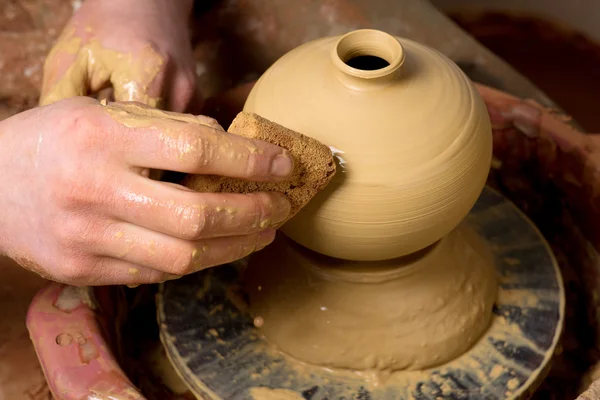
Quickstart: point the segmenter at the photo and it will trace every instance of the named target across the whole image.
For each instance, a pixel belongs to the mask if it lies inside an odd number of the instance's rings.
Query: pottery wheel
[[[251,318],[245,311],[245,299],[239,288],[240,265],[231,264],[210,269],[161,285],[157,307],[162,341],[175,368],[193,392],[201,399],[220,400],[260,400],[264,399],[295,400],[371,400],[504,399],[525,398],[533,392],[545,375],[562,329],[564,313],[564,290],[558,267],[549,247],[537,229],[514,205],[494,190],[486,187],[466,220],[491,244],[500,278],[499,289],[492,322],[487,332],[467,353],[444,365],[423,371],[402,371],[384,375],[380,374],[334,371],[302,363],[278,352],[261,337]]]

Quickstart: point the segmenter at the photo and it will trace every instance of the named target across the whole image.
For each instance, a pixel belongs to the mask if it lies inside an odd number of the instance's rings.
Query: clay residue
[[[378,264],[371,269],[363,264],[353,264],[318,256],[299,247],[282,238],[265,250],[252,256],[245,276],[253,315],[262,322],[257,326],[269,341],[286,353],[302,361],[327,367],[355,370],[419,370],[442,364],[461,355],[477,341],[489,325],[497,291],[497,279],[493,259],[489,248],[467,225],[462,226],[427,251],[406,261],[400,259]],[[375,279],[364,279],[373,275]]]
[[[168,123],[180,122],[207,126],[222,131],[224,130],[216,120],[205,116],[179,113],[165,111],[139,104],[129,103],[104,103],[104,110],[116,121],[130,128],[147,128],[157,126],[163,127]]]
[[[229,135],[219,134],[225,130],[213,119],[208,117],[177,113],[159,110],[146,105],[134,103],[109,103],[101,107],[115,121],[129,128],[153,129],[158,131],[158,138],[169,152],[182,161],[186,160],[196,163],[206,162],[208,158],[200,158],[204,151],[210,152],[216,149],[224,153],[228,151],[243,151],[244,145],[237,142]],[[208,128],[200,135],[197,129],[199,126]]]
[[[94,304],[91,298],[90,289],[91,288],[85,287],[65,286],[62,290],[53,304],[54,307],[64,312],[69,313],[84,305],[94,310]]]
[[[253,400],[305,400],[303,396],[293,391],[285,389],[274,389],[262,387],[250,388],[250,394]]]
[[[92,340],[88,340],[86,337],[79,333],[78,338],[78,352],[80,360],[83,364],[89,364],[93,360],[97,359],[99,356],[99,351],[98,349]]]
[[[87,95],[100,90],[110,83],[113,87],[115,99],[122,101],[138,101],[157,108],[163,101],[159,94],[153,94],[150,86],[164,65],[164,58],[149,46],[143,49],[137,54],[123,53],[103,47],[95,38],[85,42],[73,31],[65,32],[47,57],[46,66],[47,73],[44,78],[40,105],[46,105],[68,98]],[[64,57],[74,57],[73,62],[63,76],[56,76],[62,72],[52,64]]]
[[[52,278],[40,265],[29,258],[25,257],[15,257],[14,259],[19,265],[28,270],[37,274],[44,279],[51,280]]]

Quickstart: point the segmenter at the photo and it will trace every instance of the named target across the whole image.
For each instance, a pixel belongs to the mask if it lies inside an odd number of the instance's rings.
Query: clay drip
[[[318,255],[300,247],[283,236],[278,238],[276,243],[251,258],[245,276],[253,314],[262,320],[261,331],[270,342],[286,353],[303,361],[329,367],[359,370],[411,370],[428,368],[449,361],[465,352],[477,341],[489,325],[496,296],[497,282],[492,257],[487,245],[467,225],[462,225],[438,243],[418,254],[372,266],[359,263],[353,265]]]

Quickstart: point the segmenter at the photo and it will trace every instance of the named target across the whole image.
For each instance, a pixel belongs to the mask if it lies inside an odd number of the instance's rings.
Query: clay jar
[[[322,366],[356,370],[388,370],[425,369],[456,358],[476,342],[490,323],[497,286],[494,264],[487,245],[462,222],[483,190],[490,166],[492,147],[491,125],[486,108],[471,82],[456,65],[437,51],[417,43],[372,30],[359,30],[340,37],[326,38],[307,43],[283,56],[258,80],[244,108],[330,145],[339,163],[335,179],[286,225],[275,243],[250,258],[244,279],[252,313],[266,339],[285,353],[306,362]]]
[[[358,30],[339,37],[329,37],[307,43],[287,53],[266,71],[251,92],[244,109],[312,137],[330,146],[338,162],[338,172],[329,186],[281,229],[296,242],[318,253],[347,260],[372,261],[392,259],[418,251],[436,242],[449,233],[466,215],[480,194],[488,174],[492,148],[491,126],[485,105],[470,81],[453,62],[435,50],[410,40],[398,38],[376,30]]]

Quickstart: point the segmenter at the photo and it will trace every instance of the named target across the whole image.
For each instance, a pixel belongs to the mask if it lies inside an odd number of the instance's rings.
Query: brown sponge
[[[291,211],[290,218],[309,202],[319,191],[326,187],[336,173],[336,168],[330,148],[316,140],[282,126],[253,113],[241,112],[235,117],[227,132],[248,138],[263,140],[279,146],[289,151],[294,159],[294,170],[289,179],[276,183],[255,182],[239,179],[208,175],[188,175],[183,182],[185,186],[199,192],[247,193],[260,191],[267,192],[280,192],[285,194],[291,202]]]

